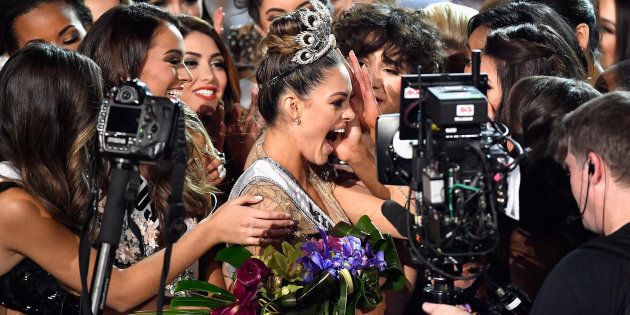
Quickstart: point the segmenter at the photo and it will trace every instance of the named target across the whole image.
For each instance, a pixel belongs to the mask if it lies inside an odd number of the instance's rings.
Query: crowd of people
[[[106,198],[98,199],[94,218],[85,215],[95,187],[104,197],[114,164],[97,155],[97,117],[108,92],[128,79],[140,79],[154,97],[164,97],[183,104],[187,161],[182,195],[186,211],[186,231],[173,247],[166,294],[173,297],[173,285],[184,279],[201,279],[229,290],[224,274],[234,271],[213,257],[224,244],[241,244],[256,254],[265,245],[307,238],[340,222],[355,223],[366,214],[379,229],[396,237],[406,280],[404,290],[385,293],[385,299],[375,310],[360,310],[374,314],[469,314],[468,306],[425,303],[421,294],[426,267],[411,259],[402,234],[382,215],[381,206],[390,199],[405,207],[413,197],[406,186],[380,184],[375,163],[378,116],[401,112],[402,74],[471,73],[473,50],[481,50],[480,70],[488,77],[487,102],[488,121],[507,125],[511,137],[531,150],[511,175],[516,179],[519,220],[501,216],[499,248],[488,259],[488,275],[501,284],[514,283],[534,301],[532,314],[628,314],[630,307],[630,166],[626,155],[630,148],[630,70],[630,2],[623,0],[486,0],[478,9],[449,2],[437,2],[420,9],[403,7],[398,1],[234,0],[233,6],[247,12],[252,22],[237,29],[226,29],[222,7],[211,12],[201,0],[3,0],[0,4],[0,51],[3,55],[0,80],[0,314],[78,314],[80,306],[79,240],[86,225],[92,242],[88,278],[92,277]],[[157,165],[140,164],[136,203],[125,215],[105,305],[109,314],[155,309],[166,240],[165,229],[171,183],[170,173]],[[99,173],[91,174],[92,166],[99,165]],[[508,142],[505,151],[515,150]]]

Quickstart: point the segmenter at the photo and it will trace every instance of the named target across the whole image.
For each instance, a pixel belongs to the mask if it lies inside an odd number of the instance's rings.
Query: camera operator
[[[588,102],[565,117],[559,131],[566,147],[558,158],[564,161],[570,173],[570,183],[573,194],[581,210],[583,224],[590,230],[605,236],[588,243],[567,255],[554,269],[547,278],[535,302],[531,314],[623,314],[629,310],[628,299],[630,292],[630,270],[628,266],[630,258],[630,212],[626,209],[627,201],[630,197],[630,166],[626,154],[630,149],[630,131],[626,128],[630,122],[630,94],[626,92],[614,92],[600,97]],[[425,303],[422,310],[430,314],[467,314],[461,307]]]

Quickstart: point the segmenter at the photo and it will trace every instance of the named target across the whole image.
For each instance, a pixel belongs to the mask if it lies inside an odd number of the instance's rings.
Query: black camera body
[[[122,158],[137,162],[145,162],[152,163],[170,159],[173,151],[176,147],[177,137],[176,131],[182,112],[180,103],[164,97],[156,97],[151,94],[146,85],[137,79],[126,81],[120,85],[112,88],[102,105],[98,116],[97,129],[99,137],[100,152],[107,157]]]
[[[413,257],[417,263],[429,266],[426,270],[429,285],[424,289],[427,301],[458,304],[462,292],[454,287],[454,280],[472,279],[484,272],[462,275],[462,265],[471,262],[479,262],[487,254],[495,249],[498,243],[498,215],[507,207],[507,174],[514,164],[502,143],[509,138],[506,130],[498,124],[491,124],[487,116],[488,104],[486,95],[488,78],[479,72],[480,51],[473,51],[472,73],[440,74],[419,74],[402,76],[400,114],[384,115],[377,120],[377,168],[379,179],[383,184],[406,185],[414,192],[416,216],[409,229],[409,246]]]

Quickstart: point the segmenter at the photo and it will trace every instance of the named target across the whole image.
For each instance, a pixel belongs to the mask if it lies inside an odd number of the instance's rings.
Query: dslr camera
[[[99,140],[100,152],[108,157],[129,159],[130,161],[151,163],[169,160],[177,146],[178,136],[177,132],[179,120],[183,119],[182,104],[168,98],[153,96],[144,83],[136,79],[124,81],[121,85],[112,88],[101,106],[98,116],[97,129]]]

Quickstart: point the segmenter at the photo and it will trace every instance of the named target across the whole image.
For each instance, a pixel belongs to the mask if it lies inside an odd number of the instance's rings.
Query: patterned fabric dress
[[[256,153],[254,162],[237,181],[230,195],[230,200],[245,194],[259,195],[270,201],[275,206],[274,211],[281,211],[291,214],[292,218],[297,221],[298,225],[292,236],[293,238],[302,239],[306,236],[319,233],[318,228],[329,229],[341,221],[349,223],[349,219],[333,195],[334,183],[323,180],[320,175],[315,172],[314,167],[309,166],[308,181],[314,187],[323,203],[325,208],[319,207],[297,182],[293,176],[283,167],[275,161],[267,156],[262,147],[262,142],[257,142],[256,147]]]
[[[153,204],[149,194],[149,187],[148,183],[144,177],[140,176],[141,182],[139,189],[136,206],[132,212],[127,214],[124,219],[120,242],[115,254],[115,266],[122,269],[126,268],[147,257],[157,252],[161,249],[158,243],[160,232],[160,223],[156,215],[153,210]],[[177,277],[171,284],[167,285],[165,292],[167,296],[173,296],[174,292],[174,285],[179,281],[185,279],[198,279],[198,263],[196,262],[182,274]],[[195,218],[188,217],[184,221],[189,231],[196,226],[198,222]],[[99,227],[104,209],[104,200],[99,206],[99,213],[97,217]]]

